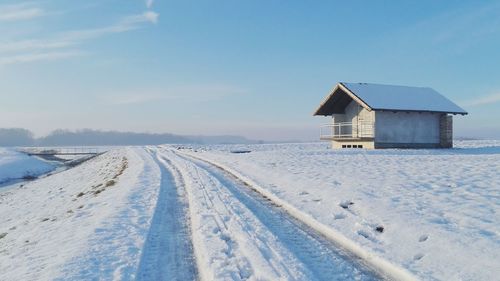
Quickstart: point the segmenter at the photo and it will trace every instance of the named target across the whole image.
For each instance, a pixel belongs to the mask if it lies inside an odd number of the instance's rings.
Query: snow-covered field
[[[244,175],[279,198],[291,204],[322,223],[338,231],[351,240],[394,264],[402,266],[423,279],[452,280],[496,280],[500,274],[500,141],[464,141],[456,143],[456,150],[330,150],[327,143],[315,144],[282,144],[270,145],[197,147],[190,154],[205,158]],[[250,153],[235,154],[232,150],[250,150]]]
[[[0,192],[0,238],[0,270],[0,280],[51,280],[55,279],[74,280],[90,280],[99,276],[102,280],[119,279],[134,276],[139,260],[143,244],[148,232],[158,193],[159,181],[159,169],[153,165],[152,159],[144,150],[118,149],[95,158],[75,168],[14,188]]]
[[[19,179],[26,176],[35,176],[46,173],[54,169],[54,166],[46,162],[41,160],[16,151],[11,148],[0,148],[0,185],[14,179]]]
[[[353,257],[339,251],[332,243],[316,234],[306,226],[288,216],[282,209],[267,198],[258,195],[242,182],[214,166],[167,150],[161,154],[171,161],[173,167],[178,171],[173,173],[184,179],[189,202],[193,233],[194,250],[199,266],[201,280],[377,280],[381,278],[365,265],[354,261]]]
[[[67,171],[0,191],[0,280],[192,280],[197,278],[203,280],[371,280],[386,276],[405,278],[417,277],[426,280],[496,280],[500,273],[500,141],[462,141],[451,150],[330,150],[327,143],[258,145],[200,146],[179,149],[175,146],[116,148]],[[236,150],[249,150],[249,153],[231,153]]]

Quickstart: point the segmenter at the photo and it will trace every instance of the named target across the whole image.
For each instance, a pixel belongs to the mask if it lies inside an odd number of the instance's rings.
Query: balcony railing
[[[363,139],[367,139],[374,138],[374,123],[366,121],[361,121],[359,122],[346,122],[327,124],[321,126],[320,131],[320,139],[325,140],[332,140]]]

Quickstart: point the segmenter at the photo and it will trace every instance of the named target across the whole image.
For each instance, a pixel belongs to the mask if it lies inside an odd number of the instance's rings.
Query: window
[[[363,148],[363,145],[349,144],[344,144],[340,147],[345,148]]]

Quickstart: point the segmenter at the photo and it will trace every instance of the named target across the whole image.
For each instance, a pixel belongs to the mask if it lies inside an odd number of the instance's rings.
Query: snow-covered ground
[[[183,178],[188,196],[192,223],[194,251],[198,262],[201,280],[377,280],[381,278],[365,265],[355,261],[353,256],[340,250],[328,240],[320,236],[303,224],[293,219],[278,206],[266,198],[256,193],[243,183],[213,165],[177,154],[170,149],[161,154],[169,160],[177,178]]]
[[[139,262],[141,253],[149,228],[159,190],[160,172],[148,153],[142,149],[118,149],[97,157],[72,169],[14,188],[0,192],[0,271],[0,280],[51,280],[55,279],[74,280],[90,280],[98,278],[103,280],[133,279]]]
[[[25,154],[18,152],[12,148],[0,148],[0,185],[14,179],[19,179],[26,176],[37,176],[48,172],[54,169],[54,165],[42,160],[35,157],[31,157]]]
[[[233,146],[199,146],[186,153],[207,159],[247,177],[274,195],[301,210],[323,224],[336,230],[362,247],[426,280],[496,280],[500,274],[500,141],[462,141],[456,143],[456,149],[446,150],[330,150],[327,143]],[[236,150],[250,150],[250,153],[230,153]]]
[[[463,141],[451,150],[330,150],[327,143],[255,145],[206,146],[178,149],[174,146],[117,148],[66,171],[0,191],[0,280],[192,280],[197,278],[204,280],[373,280],[384,274],[395,277],[417,276],[425,280],[495,280],[500,274],[500,141]],[[249,150],[249,153],[230,153],[236,150]]]

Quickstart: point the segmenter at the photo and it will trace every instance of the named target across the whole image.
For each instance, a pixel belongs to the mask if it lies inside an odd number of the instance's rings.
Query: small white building
[[[358,83],[349,83],[339,82],[315,111],[314,116],[332,116],[332,122],[321,127],[319,139],[332,141],[332,148],[451,148],[453,144],[452,114],[466,115],[467,112],[431,88]]]

